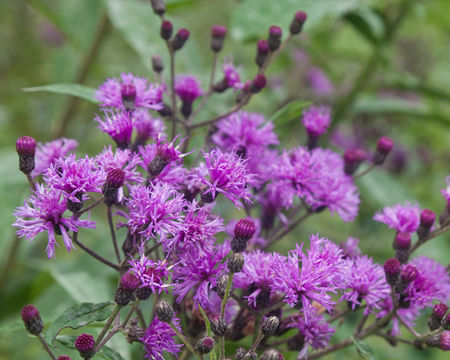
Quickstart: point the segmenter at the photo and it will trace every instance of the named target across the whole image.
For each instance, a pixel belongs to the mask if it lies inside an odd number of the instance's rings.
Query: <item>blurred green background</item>
[[[168,16],[177,28],[185,26],[191,30],[191,37],[178,58],[177,73],[194,73],[206,83],[212,58],[209,48],[210,27],[215,24],[228,25],[229,31],[223,55],[241,64],[244,79],[251,78],[256,70],[253,62],[256,39],[265,38],[269,25],[280,25],[286,33],[293,14],[299,9],[308,12],[308,21],[301,35],[293,40],[267,71],[269,86],[259,95],[254,97],[247,109],[264,113],[268,119],[274,116],[276,130],[285,147],[305,144],[305,136],[299,121],[301,101],[329,104],[340,115],[334,119],[334,133],[328,139],[336,152],[355,145],[371,152],[379,135],[384,134],[394,138],[396,149],[387,165],[358,180],[362,202],[359,216],[354,223],[347,224],[325,212],[309,219],[276,248],[284,253],[297,241],[306,241],[309,234],[318,232],[337,242],[343,241],[349,236],[358,237],[363,250],[381,262],[393,254],[391,247],[393,232],[370,219],[378,208],[404,201],[414,201],[439,213],[445,205],[439,190],[445,187],[445,176],[450,174],[450,37],[450,2],[446,0],[196,0],[167,0]],[[60,83],[81,83],[95,89],[107,78],[126,72],[151,78],[150,55],[160,54],[167,59],[163,42],[159,38],[159,20],[152,12],[147,0],[2,0],[0,15],[0,126],[0,272],[0,359],[44,359],[45,355],[36,340],[26,334],[19,316],[20,308],[29,302],[37,305],[46,324],[71,305],[85,301],[91,302],[110,301],[116,275],[101,267],[78,251],[68,254],[61,248],[57,250],[55,260],[46,260],[44,237],[38,237],[31,243],[21,240],[17,243],[11,223],[13,209],[21,204],[28,192],[26,180],[18,170],[14,144],[18,136],[29,135],[44,143],[61,135],[79,140],[79,151],[95,154],[111,141],[97,129],[93,119],[97,106],[83,99],[47,92],[24,92],[24,88]],[[380,339],[369,339],[364,342],[372,347],[378,359],[406,358],[411,359],[433,358],[444,359],[446,355],[436,350],[419,351],[400,344],[393,350]],[[111,252],[105,215],[97,213],[98,229],[92,232],[81,231],[80,236],[93,248],[104,254]],[[447,234],[422,247],[418,253],[428,255],[448,265],[450,238]],[[215,95],[202,115],[202,120],[228,109],[233,98],[231,93],[221,97]],[[126,359],[143,358],[138,345],[128,346],[122,337],[116,336],[110,344]],[[356,359],[367,356],[351,348],[325,357],[331,359]],[[349,334],[357,318],[345,322],[334,340]],[[227,219],[241,214],[224,205]],[[195,133],[193,144],[199,146],[203,133]],[[286,353],[286,359],[296,359],[296,353]],[[14,258],[10,255],[13,248],[17,250]]]

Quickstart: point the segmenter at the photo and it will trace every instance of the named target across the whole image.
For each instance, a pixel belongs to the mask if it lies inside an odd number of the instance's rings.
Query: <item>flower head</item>
[[[302,123],[305,127],[307,131],[309,136],[317,138],[323,134],[330,125],[330,108],[323,106],[318,107],[312,106],[303,112],[303,116]]]
[[[376,213],[373,219],[377,221],[381,222],[385,224],[390,228],[396,229],[398,232],[411,233],[415,232],[418,229],[420,221],[420,209],[417,204],[413,205],[407,202],[405,205],[398,204],[394,206],[390,207],[384,207],[382,211]]]
[[[156,317],[155,318],[146,330],[144,336],[140,339],[142,342],[146,353],[145,358],[153,360],[165,360],[164,352],[167,352],[175,356],[179,352],[182,345],[175,342],[176,333],[170,326],[168,323],[163,322]],[[181,332],[181,327],[177,318],[173,318],[172,322],[177,329]]]
[[[136,130],[137,136],[136,142],[137,141],[139,145],[143,145],[146,141],[150,139],[155,140],[159,138],[166,138],[165,130],[165,126],[161,119],[152,117],[147,110],[142,109],[138,109],[134,111],[134,118],[133,125]]]
[[[14,212],[16,219],[12,226],[19,228],[16,233],[20,237],[24,237],[31,240],[38,234],[45,231],[48,233],[48,244],[46,249],[48,258],[54,257],[55,251],[55,245],[58,246],[55,235],[62,235],[65,247],[69,253],[72,248],[72,242],[70,237],[68,231],[78,232],[78,227],[95,228],[95,223],[88,220],[81,220],[74,216],[67,218],[62,216],[67,209],[66,199],[64,198],[61,190],[45,187],[38,184],[35,192],[25,201],[24,206],[17,208]]]
[[[253,175],[249,173],[246,166],[247,161],[243,160],[232,152],[226,153],[216,148],[207,153],[203,153],[209,174],[209,179],[203,176],[202,181],[208,188],[202,195],[211,194],[213,201],[216,197],[216,193],[221,193],[231,201],[239,209],[241,205],[240,198],[247,202],[250,201],[251,194],[247,186],[252,184],[255,181]]]
[[[72,139],[61,138],[51,142],[45,143],[38,143],[36,151],[35,160],[36,165],[34,169],[31,174],[33,178],[38,176],[46,169],[58,159],[61,157],[65,157],[68,153],[74,150],[78,145],[77,141]]]
[[[178,75],[175,81],[175,91],[182,101],[182,102],[191,104],[200,96],[205,95],[201,88],[201,84],[194,76],[184,75]]]
[[[233,64],[232,62],[227,62],[223,64],[222,68],[226,85],[228,87],[236,89],[241,89],[243,86],[242,82],[241,82],[239,73],[236,68]]]
[[[99,88],[96,93],[96,97],[100,102],[101,106],[127,110],[134,107],[142,107],[157,110],[161,109],[163,87],[162,86],[149,83],[147,79],[136,77],[130,73],[128,74],[122,73],[120,79],[112,78],[105,81]]]
[[[108,110],[104,110],[104,119],[97,115],[96,115],[95,119],[98,123],[101,130],[109,135],[116,143],[118,147],[123,149],[128,147],[130,143],[133,129],[132,117],[131,113],[118,110]]]

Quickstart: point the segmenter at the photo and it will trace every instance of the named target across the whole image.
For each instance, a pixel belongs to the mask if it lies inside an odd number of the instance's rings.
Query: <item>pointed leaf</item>
[[[86,86],[79,84],[60,83],[62,84],[52,84],[40,86],[24,88],[22,90],[26,92],[34,92],[43,91],[55,93],[60,94],[70,95],[81,98],[93,103],[98,104],[99,102],[95,97],[95,93],[96,89]]]
[[[375,354],[372,348],[366,344],[365,344],[353,336],[351,338],[361,358],[365,359],[374,360],[376,359]]]

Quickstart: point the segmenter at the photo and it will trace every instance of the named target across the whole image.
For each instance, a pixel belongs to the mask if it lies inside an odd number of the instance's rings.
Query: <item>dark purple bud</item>
[[[235,359],[238,360],[244,360],[245,356],[247,352],[247,350],[246,349],[242,347],[238,347],[235,354]]]
[[[121,84],[121,94],[122,102],[124,106],[127,111],[131,111],[135,108],[134,107],[136,96],[136,89],[134,85],[132,84]]]
[[[223,319],[218,315],[214,315],[210,317],[211,330],[215,336],[223,336],[226,332],[227,328],[227,324],[224,319]]]
[[[344,172],[348,175],[353,175],[362,162],[366,160],[366,155],[364,151],[360,149],[350,149],[346,150],[343,157],[344,159]]]
[[[271,26],[269,29],[268,43],[269,47],[270,50],[273,51],[277,50],[280,46],[281,44],[282,30],[280,27],[276,26]]]
[[[138,326],[139,320],[138,318],[132,318],[128,323],[124,331],[126,338],[129,343],[140,342],[145,333],[145,330],[141,328]]]
[[[260,359],[263,360],[284,360],[284,356],[281,353],[274,349],[268,349],[270,350],[266,350],[262,355]]]
[[[170,304],[163,300],[157,304],[156,309],[156,313],[159,319],[164,322],[169,323],[170,323],[172,319],[174,316],[174,311]]]
[[[16,143],[16,150],[19,156],[19,168],[24,174],[28,175],[34,170],[35,166],[35,162],[36,142],[34,138],[27,136],[25,136],[18,139]]]
[[[255,59],[255,63],[261,68],[265,62],[267,58],[270,49],[269,48],[268,42],[265,40],[259,40],[257,44],[257,53]]]
[[[95,353],[95,340],[93,336],[88,334],[80,334],[82,335],[78,336],[75,342],[75,346],[76,348],[79,352],[80,356],[84,359],[90,359]]]
[[[420,241],[425,240],[425,238],[429,235],[436,218],[436,214],[432,211],[428,209],[424,209],[421,213],[420,218],[420,225],[417,231],[418,236]]]
[[[428,326],[430,330],[430,331],[434,331],[440,328],[443,320],[448,310],[448,306],[446,304],[440,303],[434,306],[431,316],[428,320]]]
[[[386,261],[384,265],[384,269],[386,277],[387,282],[393,287],[395,287],[398,283],[400,276],[401,268],[399,260],[394,258],[391,258]]]
[[[450,313],[448,313],[443,320],[442,323],[443,328],[448,331],[450,330]]]
[[[242,238],[234,237],[231,242],[231,249],[233,253],[241,253],[245,251],[247,246],[247,242],[246,240]]]
[[[274,316],[270,316],[263,321],[261,325],[261,330],[264,336],[270,336],[274,334],[278,328],[279,324],[279,320],[278,317]]]
[[[244,357],[244,360],[257,360],[258,356],[256,352],[252,351],[247,353],[246,353]]]
[[[295,15],[294,18],[291,23],[290,28],[290,33],[294,35],[297,34],[299,34],[302,30],[304,24],[307,18],[307,14],[306,13],[302,11],[298,11]]]
[[[409,250],[411,245],[411,235],[408,233],[398,233],[395,238],[394,243],[394,249],[399,250]]]
[[[182,28],[183,29],[179,29],[174,38],[172,41],[172,45],[174,50],[176,51],[181,49],[184,45],[185,43],[188,39],[190,34],[189,30]]]
[[[160,16],[164,14],[166,10],[166,8],[163,0],[150,0],[151,5],[153,9],[154,13]]]
[[[238,272],[242,271],[244,264],[244,258],[242,254],[238,252],[236,253],[235,253],[229,258],[228,263],[228,268],[231,273],[238,273]]]
[[[236,224],[234,229],[234,233],[235,237],[241,238],[246,240],[248,241],[254,234],[256,230],[256,227],[253,221],[248,219],[241,219]]]
[[[445,351],[449,351],[450,349],[450,332],[444,332],[440,334],[440,342],[439,346],[441,350]]]
[[[140,284],[140,280],[133,274],[129,272],[128,272],[121,277],[120,282],[120,287],[125,290],[131,292],[133,292],[138,288]]]
[[[139,287],[135,292],[135,294],[138,299],[143,301],[146,300],[151,296],[152,292],[151,288],[147,286],[143,286],[145,287]]]
[[[29,304],[24,306],[21,311],[21,316],[26,328],[28,332],[34,335],[39,335],[42,331],[44,326],[38,310],[34,305]]]
[[[266,85],[266,78],[263,74],[259,74],[257,75],[256,75],[252,82],[250,86],[250,92],[254,93],[252,94],[259,93]]]
[[[374,164],[379,165],[383,164],[387,156],[391,151],[394,145],[393,140],[388,137],[383,137],[380,137],[377,143],[377,147],[373,160]]]
[[[121,306],[126,306],[130,301],[134,300],[134,297],[133,292],[128,291],[119,286],[116,290],[114,295],[114,299],[115,303]]]
[[[163,61],[161,56],[159,55],[153,55],[151,59],[153,71],[159,74],[160,73],[163,71],[164,67]]]
[[[125,174],[123,170],[118,168],[116,168],[109,171],[108,170],[106,182],[108,185],[110,187],[118,189],[119,188],[124,184],[125,176]]]
[[[222,299],[224,298],[228,281],[229,277],[228,275],[224,274],[225,275],[221,275],[217,280],[216,291],[219,297]]]
[[[227,32],[227,28],[224,26],[218,25],[214,25],[211,30],[211,36],[212,34],[211,41],[211,50],[215,52],[218,52],[222,50],[225,36]]]
[[[215,340],[210,337],[206,337],[199,340],[196,345],[196,349],[201,355],[206,354],[210,352],[213,348],[215,343],[214,341]]]
[[[169,117],[172,116],[172,112],[173,113],[171,108],[170,105],[167,104],[163,102],[162,105],[162,109],[158,110],[158,112],[161,116],[165,117]]]
[[[68,356],[62,355],[64,356],[60,356],[56,359],[59,360],[73,360]]]
[[[396,289],[398,293],[402,293],[407,287],[409,284],[415,280],[418,274],[418,272],[415,266],[411,265],[406,265],[402,271],[400,277],[400,281],[397,286],[397,289]]]
[[[164,40],[168,40],[172,37],[173,31],[173,26],[172,22],[168,21],[169,20],[164,20],[161,24],[160,35]]]

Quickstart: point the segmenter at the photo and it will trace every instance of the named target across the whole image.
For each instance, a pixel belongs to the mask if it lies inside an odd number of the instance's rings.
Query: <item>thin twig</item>
[[[116,237],[113,220],[112,215],[112,207],[113,206],[109,205],[107,207],[107,216],[110,230],[113,244],[114,249],[117,260],[117,261],[120,265],[121,262],[121,259]]]
[[[193,347],[187,339],[177,328],[177,327],[172,324],[170,324],[171,327],[176,334],[182,341],[192,354],[193,354],[200,359],[201,359],[201,355],[196,351],[195,351]]]
[[[365,175],[375,168],[376,166],[376,165],[372,163],[370,166],[360,173],[353,175],[353,179],[356,179],[361,177]]]
[[[172,139],[175,138],[176,134],[177,112],[176,102],[175,85],[175,51],[172,46],[171,42],[167,41],[166,43],[167,45],[170,57],[170,92],[172,112],[171,119],[172,117]]]
[[[93,208],[100,204],[105,198],[106,197],[102,196],[92,204],[86,208],[79,211],[76,215],[79,217],[86,212],[90,211]]]
[[[36,185],[32,178],[30,174],[27,174],[26,176],[31,190],[36,191]]]
[[[282,238],[294,229],[302,222],[311,215],[314,213],[309,211],[292,223],[283,231],[277,235],[277,234],[271,239],[268,242],[265,246],[265,248],[269,247],[270,246]]]
[[[47,352],[51,359],[56,360],[56,357],[52,352],[50,348],[47,343],[43,337],[41,333],[40,332],[37,336],[37,337],[41,343],[45,350]]]
[[[117,304],[116,304],[107,320],[107,321],[102,329],[101,333],[100,333],[95,342],[94,348],[98,351],[100,343],[108,331],[115,318],[119,315],[119,311],[123,307]]]
[[[409,251],[409,255],[410,255],[422,245],[428,241],[450,230],[450,224],[445,226],[444,226],[437,229],[430,233],[426,238],[416,241],[416,243],[411,247]]]

